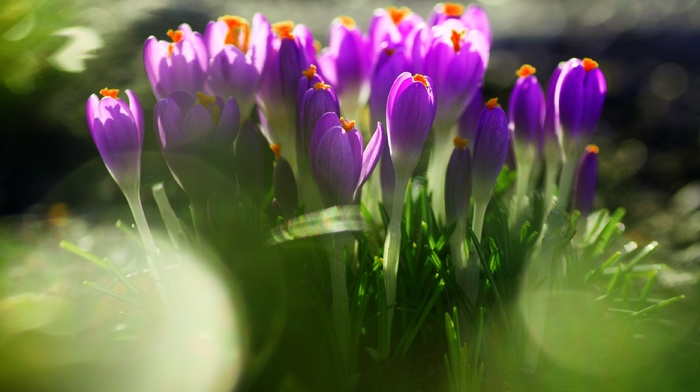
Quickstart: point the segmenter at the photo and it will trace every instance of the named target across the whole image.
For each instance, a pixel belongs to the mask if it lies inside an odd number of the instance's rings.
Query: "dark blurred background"
[[[700,266],[700,108],[700,4],[695,0],[600,0],[594,1],[554,0],[492,0],[479,2],[490,15],[494,36],[486,83],[487,96],[498,96],[505,106],[515,78],[514,71],[524,62],[535,66],[544,85],[556,64],[571,57],[591,57],[598,61],[608,80],[609,92],[594,142],[600,146],[601,175],[597,207],[627,208],[628,235],[642,244],[655,239],[661,242],[660,260],[690,271]],[[149,117],[155,100],[149,88],[141,59],[142,42],[151,34],[163,39],[167,30],[187,21],[196,31],[203,31],[207,21],[224,14],[236,14],[251,19],[254,12],[264,12],[271,22],[287,19],[306,24],[325,45],[328,25],[334,16],[342,14],[353,17],[365,29],[375,5],[368,0],[227,2],[208,0],[195,3],[173,0],[86,1],[4,0],[0,10],[0,216],[44,215],[55,202],[65,202],[72,213],[100,221],[105,218],[107,205],[124,202],[103,167],[85,124],[84,104],[88,96],[106,87],[134,90],[140,97],[147,117],[144,164],[144,186],[166,179],[171,181],[155,143]],[[434,3],[407,1],[400,2],[426,17]],[[686,283],[694,283],[696,274],[675,277]]]

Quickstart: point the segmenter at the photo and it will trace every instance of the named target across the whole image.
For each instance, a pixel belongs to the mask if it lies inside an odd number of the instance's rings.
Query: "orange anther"
[[[102,89],[101,89],[99,93],[104,97],[110,97],[114,99],[117,99],[118,94],[119,90],[117,89],[110,89],[106,87]]]
[[[451,39],[455,53],[459,52],[461,48],[461,40],[467,32],[463,30],[459,32],[455,30],[452,30],[451,37]]]
[[[411,9],[410,9],[406,7],[397,8],[392,6],[390,6],[386,8],[386,9],[394,24],[397,25],[408,15],[412,13]]]
[[[498,98],[490,98],[485,104],[485,106],[489,109],[487,110],[491,110],[498,106],[500,106],[500,104],[498,104]]]
[[[250,34],[250,26],[247,20],[238,16],[226,15],[219,18],[218,20],[226,23],[228,27],[227,34],[225,38],[225,44],[229,44],[235,46],[244,52],[247,52]]]
[[[272,25],[272,29],[277,35],[281,39],[294,39],[294,35],[292,33],[294,26],[294,22],[288,20],[286,21],[278,22]]]
[[[322,82],[318,82],[314,84],[313,88],[316,90],[322,89],[329,90],[330,86],[329,84],[326,84]]]
[[[528,64],[523,64],[517,72],[516,70],[516,75],[520,77],[526,77],[532,75],[536,73],[536,68]]]
[[[302,75],[304,76],[310,81],[316,74],[317,67],[315,65],[311,64],[306,70],[302,71]]]
[[[449,2],[443,4],[443,10],[445,15],[449,17],[461,17],[464,12],[464,7],[462,4],[454,3],[449,3]]]
[[[593,144],[586,146],[586,151],[590,153],[597,154],[599,153],[599,147],[596,145]]]
[[[199,91],[195,94],[197,97],[196,104],[199,104],[207,108],[208,108],[215,104],[216,102],[216,97],[214,96],[207,95]]]
[[[355,20],[353,18],[346,16],[340,16],[336,18],[338,19],[343,26],[350,29],[355,28],[356,24]]]
[[[582,64],[587,73],[589,71],[599,67],[598,63],[590,58],[585,58],[582,60]]]
[[[182,40],[183,36],[183,32],[179,30],[175,30],[169,29],[167,33],[167,34],[171,39],[173,43],[177,43]]]
[[[348,121],[346,120],[342,117],[340,117],[340,121],[343,129],[347,132],[348,132],[354,128],[356,122],[353,120]]]
[[[395,50],[396,49],[391,48],[388,48],[384,49],[384,51],[385,52],[387,56],[392,56],[394,54]]]
[[[413,81],[420,82],[424,84],[424,86],[428,87],[428,82],[425,76],[420,74],[416,74],[412,76]]]
[[[468,144],[468,140],[465,138],[461,138],[460,136],[456,136],[453,140],[453,142],[454,146],[464,150],[467,148]]]
[[[279,144],[270,144],[270,149],[272,150],[276,157],[280,158],[281,156],[281,151],[282,145],[281,143]]]

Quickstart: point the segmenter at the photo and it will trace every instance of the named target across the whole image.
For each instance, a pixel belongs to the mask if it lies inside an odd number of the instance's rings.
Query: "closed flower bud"
[[[472,182],[472,171],[471,154],[469,149],[467,140],[457,136],[454,140],[454,148],[447,166],[445,181],[445,204],[446,220],[448,224],[454,221],[459,221],[466,225],[466,218],[469,207],[470,201]]]
[[[579,210],[583,216],[589,215],[592,210],[598,179],[598,164],[597,155],[600,149],[595,145],[588,145],[580,161],[578,168],[574,185],[574,194],[573,205],[574,209]]]
[[[505,113],[497,103],[497,99],[490,99],[482,111],[477,128],[477,133],[472,156],[473,182],[473,193],[476,200],[481,203],[487,203],[490,199],[495,182],[505,162],[509,144],[509,138],[508,121]]]

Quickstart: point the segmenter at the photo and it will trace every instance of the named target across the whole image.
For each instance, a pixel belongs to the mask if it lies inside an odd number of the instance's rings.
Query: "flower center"
[[[397,25],[408,15],[412,13],[411,9],[404,7],[399,8],[392,6],[386,8],[394,24]]]
[[[526,77],[532,75],[536,73],[536,68],[528,64],[523,64],[517,72],[516,70],[516,75],[520,77]]]
[[[276,144],[270,144],[270,148],[278,159],[279,158],[281,157],[281,152],[282,144],[280,143]]]
[[[451,35],[451,39],[455,53],[459,52],[461,48],[461,41],[464,36],[465,36],[466,32],[465,30],[460,31],[452,30]]]
[[[330,86],[329,84],[326,84],[322,82],[318,82],[313,85],[315,90],[321,90],[319,89],[329,90]]]
[[[340,120],[342,128],[347,132],[351,131],[354,127],[355,125],[355,121],[353,120],[348,121],[346,120],[342,117],[340,117]]]
[[[101,89],[99,93],[104,97],[110,97],[114,99],[117,99],[118,94],[119,90],[117,89],[110,89],[106,87],[102,89]]]
[[[275,34],[281,39],[294,39],[294,35],[293,35],[292,31],[294,27],[294,22],[288,20],[286,21],[278,22],[272,25],[272,29]]]
[[[248,49],[250,33],[250,27],[249,23],[246,19],[236,16],[230,15],[226,15],[219,18],[218,20],[227,23],[228,29],[225,39],[225,44],[232,45],[236,47],[245,53]]]
[[[413,81],[422,83],[427,89],[428,86],[428,82],[425,76],[420,74],[416,74],[412,76]]]
[[[338,19],[342,25],[349,29],[351,29],[355,28],[356,24],[354,19],[350,17],[346,16],[339,16]]]
[[[586,146],[586,151],[590,153],[597,154],[599,153],[599,147],[596,145],[593,144]]]
[[[590,58],[585,58],[582,60],[582,64],[587,73],[588,72],[596,68],[598,68],[598,63]]]
[[[181,41],[183,37],[183,32],[179,30],[168,29],[167,34],[171,39],[173,43],[169,43],[168,50],[168,58],[170,58],[172,54],[174,48],[174,44],[175,44]]]
[[[488,108],[488,110],[491,110],[498,106],[500,106],[500,104],[498,104],[498,98],[490,98],[485,104],[486,108]]]
[[[453,142],[454,146],[464,150],[467,148],[468,144],[468,139],[464,138],[459,137],[461,136],[456,136],[453,140]]]
[[[304,76],[310,81],[316,74],[317,67],[315,65],[311,64],[307,70],[302,71],[302,75]]]
[[[461,17],[464,12],[464,6],[461,4],[455,3],[451,3],[447,2],[449,3],[444,3],[443,7],[444,14],[449,17]]]

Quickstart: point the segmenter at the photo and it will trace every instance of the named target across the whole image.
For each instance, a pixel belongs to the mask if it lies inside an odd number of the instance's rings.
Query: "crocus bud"
[[[471,154],[468,148],[468,141],[458,136],[454,138],[454,148],[447,166],[445,181],[445,204],[446,220],[448,224],[453,221],[459,221],[466,225],[466,218],[469,207],[472,183],[472,171]]]
[[[459,19],[465,26],[469,30],[478,30],[482,32],[490,45],[492,37],[490,24],[486,12],[480,7],[471,3],[466,9],[462,4],[445,2],[436,4],[428,20],[428,26],[432,27],[440,24],[449,19]]]
[[[154,126],[159,144],[173,175],[181,186],[190,196],[202,186],[201,174],[192,168],[193,157],[210,164],[220,170],[226,170],[232,156],[233,144],[240,126],[240,113],[235,99],[231,97],[225,102],[220,98],[199,93],[194,96],[181,91],[170,94],[167,98],[159,101],[154,109]]]
[[[557,129],[559,122],[558,114],[556,111],[555,97],[556,87],[562,71],[566,63],[558,63],[550,78],[547,90],[545,114],[542,131],[543,149],[543,154],[548,165],[558,165],[561,160],[562,153],[558,138]]]
[[[410,176],[418,162],[426,139],[435,118],[436,110],[436,99],[430,77],[419,74],[412,75],[405,71],[394,81],[388,96],[386,111],[388,140],[393,165],[397,176]]]
[[[145,69],[155,95],[157,99],[161,99],[176,91],[183,91],[193,94],[203,89],[208,67],[209,59],[204,41],[198,32],[193,32],[187,24],[181,24],[177,30],[169,30],[167,34],[173,42],[159,41],[152,36],[145,41],[143,54]]]
[[[318,74],[316,65],[311,64],[307,69],[303,70],[297,87],[296,98],[296,104],[298,115],[302,106],[302,102],[304,95],[309,89],[313,88],[316,84],[321,82],[325,83],[325,80]],[[299,121],[299,115],[297,119]]]
[[[477,128],[477,133],[472,156],[473,180],[473,193],[476,200],[481,203],[486,203],[490,200],[492,191],[496,180],[505,162],[509,144],[509,138],[508,121],[505,113],[497,103],[497,99],[493,98],[488,101],[482,111]]]
[[[528,166],[532,164],[539,153],[541,143],[540,140],[545,111],[544,93],[535,75],[536,69],[528,64],[524,64],[516,73],[518,79],[510,97],[509,116],[510,120],[509,125],[513,138],[515,155],[518,161]]]
[[[312,169],[323,202],[327,207],[337,205],[345,205],[354,203],[361,187],[375,168],[383,148],[384,139],[380,123],[364,152],[361,133],[354,128],[355,122],[339,118],[336,113],[330,112],[322,116],[317,123],[312,136],[310,150]]]
[[[330,85],[323,82],[318,82],[305,92],[299,108],[300,125],[299,129],[301,133],[300,138],[303,145],[302,149],[308,158],[311,139],[317,122],[325,113],[332,112],[340,116],[340,108],[338,100],[334,90]]]
[[[284,217],[288,219],[296,215],[299,207],[298,191],[293,171],[287,160],[281,156],[281,146],[273,144],[269,147],[274,153],[276,157],[275,167],[273,173],[273,188],[274,196],[279,205]]]
[[[355,107],[358,102],[360,91],[368,76],[372,55],[365,37],[353,19],[346,16],[341,16],[334,19],[330,27],[329,46],[322,51],[318,58],[323,76],[330,84],[334,86],[344,107],[348,105]]]
[[[600,117],[607,89],[605,77],[598,67],[598,63],[588,58],[582,60],[574,58],[566,63],[558,80],[555,92],[555,109],[558,116],[561,132],[561,140],[564,151],[580,151],[586,143],[590,141],[594,129]]]
[[[220,18],[217,22],[212,21],[207,25],[204,36],[204,40],[208,49],[210,57],[206,85],[207,90],[214,95],[224,98],[233,96],[239,104],[243,120],[249,117],[254,103],[260,77],[260,73],[253,59],[253,49],[250,45],[250,26],[247,20],[236,16],[227,15]]]
[[[484,99],[482,89],[477,89],[472,99],[460,116],[458,124],[458,134],[461,138],[472,141],[476,140],[476,133],[480,115],[484,106]],[[468,146],[470,150],[472,146]]]
[[[416,67],[420,60],[414,56],[413,61],[417,71],[424,73],[432,79],[438,102],[436,120],[437,131],[444,133],[450,130],[482,83],[489,57],[490,46],[483,33],[478,30],[468,30],[459,19],[450,19],[432,28],[430,36],[425,44],[427,49],[422,62],[422,67]]]
[[[118,97],[118,90],[105,88],[99,92],[104,97],[100,99],[94,94],[89,97],[86,108],[87,121],[90,132],[100,154],[109,172],[123,192],[138,192],[140,176],[141,156],[143,142],[144,124],[142,109],[136,95],[131,90],[126,90],[126,94],[129,98],[128,104]]]
[[[589,215],[592,210],[593,203],[597,186],[598,176],[598,164],[597,155],[600,149],[595,145],[588,145],[580,161],[577,172],[576,179],[574,185],[574,196],[573,205],[574,209],[579,210],[583,216]]]

